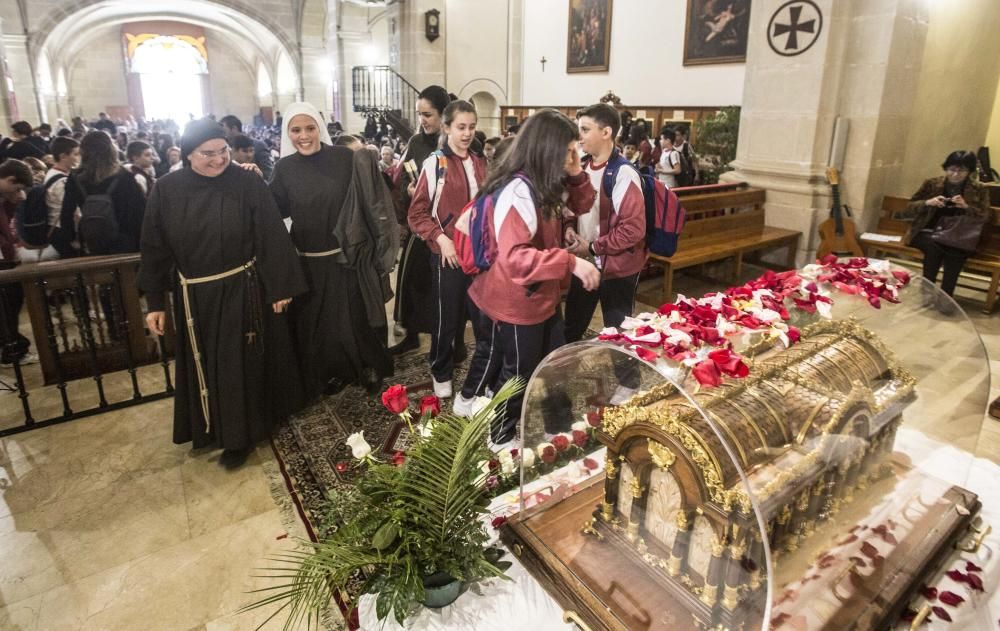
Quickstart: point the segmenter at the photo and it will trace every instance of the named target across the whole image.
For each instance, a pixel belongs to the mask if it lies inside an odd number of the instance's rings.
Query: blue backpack
[[[495,205],[504,186],[487,195],[481,195],[467,204],[460,214],[459,224],[463,223],[464,216],[468,214],[468,234],[457,228],[454,232],[454,240],[460,264],[465,274],[474,275],[487,271],[495,260],[497,248],[490,226],[493,216]],[[518,173],[514,177],[526,183],[534,196],[534,191],[531,183],[524,174]]]
[[[616,150],[609,160],[602,179],[602,193],[612,199],[612,194],[619,169],[623,167],[635,169],[639,176],[645,204],[646,236],[646,245],[651,253],[659,256],[670,257],[676,252],[678,239],[685,222],[686,214],[677,196],[660,181],[649,174],[638,169]]]

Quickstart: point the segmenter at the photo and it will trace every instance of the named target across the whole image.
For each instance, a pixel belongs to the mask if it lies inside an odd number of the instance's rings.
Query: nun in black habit
[[[166,292],[173,291],[176,329],[176,381],[173,442],[192,442],[196,448],[210,446],[225,449],[219,462],[229,468],[242,464],[256,442],[269,436],[274,425],[302,406],[304,396],[284,311],[294,297],[307,290],[296,252],[263,178],[232,163],[222,127],[207,118],[188,124],[180,145],[185,167],[157,181],[148,198],[141,240],[140,288],[146,293],[148,306],[147,325],[157,336],[164,333]]]
[[[384,224],[394,222],[387,206],[374,212],[374,186],[385,187],[377,168],[368,174],[356,164],[376,164],[365,148],[356,153],[344,146],[333,146],[319,112],[309,102],[292,103],[284,112],[280,159],[275,166],[270,188],[282,216],[292,218],[291,235],[304,269],[310,291],[291,306],[291,317],[307,398],[323,393],[334,394],[349,384],[357,384],[373,395],[380,393],[383,378],[393,373],[393,363],[386,347],[387,337],[385,307],[379,278],[384,275],[387,286],[398,241],[389,241]]]

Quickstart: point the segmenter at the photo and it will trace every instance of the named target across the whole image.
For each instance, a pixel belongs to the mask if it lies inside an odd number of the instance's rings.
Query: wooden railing
[[[9,304],[12,285],[20,285],[24,294],[38,366],[23,366],[18,359],[12,367],[14,383],[2,381],[8,374],[0,373],[0,387],[15,392],[20,400],[20,406],[11,405],[9,398],[0,399],[0,436],[70,420],[169,396],[173,390],[168,349],[173,347],[173,322],[168,322],[168,334],[163,338],[149,335],[145,328],[141,301],[136,282],[139,254],[81,258],[24,265],[0,272],[0,301]],[[0,340],[8,340],[7,352],[11,354],[16,343],[9,330],[0,330]],[[42,408],[47,418],[37,419],[33,407]],[[93,390],[83,388],[81,380],[92,379]],[[16,407],[20,407],[22,422],[16,422]],[[142,367],[152,367],[153,373],[148,370],[140,377]]]

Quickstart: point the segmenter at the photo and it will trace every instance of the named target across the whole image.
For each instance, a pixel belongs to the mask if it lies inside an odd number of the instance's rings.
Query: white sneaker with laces
[[[498,453],[506,449],[512,449],[516,448],[520,449],[520,442],[515,438],[503,443],[494,443],[492,439],[488,439],[488,448],[494,453]]]
[[[466,398],[460,394],[455,399],[453,405],[453,413],[459,416],[470,418],[474,416],[483,409],[490,403],[491,399],[480,396],[475,396],[470,398]]]
[[[450,380],[443,382],[439,382],[432,377],[434,395],[440,399],[451,398],[453,394],[452,385],[452,381]]]

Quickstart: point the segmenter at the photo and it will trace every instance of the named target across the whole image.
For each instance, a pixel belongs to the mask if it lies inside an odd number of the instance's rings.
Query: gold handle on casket
[[[972,553],[978,552],[979,548],[981,547],[984,540],[992,531],[992,526],[987,526],[984,530],[980,531],[979,534],[971,544],[972,545],[966,547],[956,544],[956,547],[960,550]]]
[[[924,622],[930,614],[932,610],[932,606],[929,604],[925,604],[917,614],[911,623],[910,628],[909,626],[910,631],[916,631]]]
[[[583,631],[591,631],[590,627],[583,621],[575,611],[569,610],[565,610],[563,614],[563,622],[576,624],[575,625]]]

